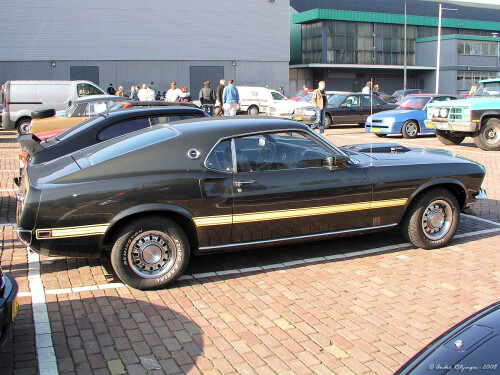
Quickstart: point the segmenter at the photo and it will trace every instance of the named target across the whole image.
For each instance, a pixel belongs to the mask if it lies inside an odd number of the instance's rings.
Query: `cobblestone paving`
[[[406,243],[397,230],[348,238],[214,255],[193,258],[184,278],[170,289],[146,292],[137,291],[121,285],[113,272],[108,259],[73,259],[40,257],[40,271],[52,344],[41,341],[43,324],[34,324],[34,311],[40,311],[40,304],[31,302],[39,296],[32,295],[34,264],[29,265],[27,251],[15,237],[15,227],[8,225],[15,222],[15,190],[12,181],[17,169],[15,133],[2,131],[0,135],[1,244],[0,259],[4,271],[12,273],[20,285],[20,310],[7,346],[0,354],[0,374],[52,374],[49,359],[54,353],[59,374],[232,374],[390,374],[431,340],[470,314],[498,300],[500,293],[498,238],[500,223],[500,152],[483,152],[466,139],[464,145],[446,148],[487,166],[485,185],[489,200],[475,203],[473,209],[480,219],[462,214],[458,234],[448,247],[431,251],[417,249]],[[327,137],[337,145],[372,142],[393,141],[408,146],[443,148],[434,137],[420,137],[411,141],[399,137],[377,138],[359,128],[343,127],[327,130]]]

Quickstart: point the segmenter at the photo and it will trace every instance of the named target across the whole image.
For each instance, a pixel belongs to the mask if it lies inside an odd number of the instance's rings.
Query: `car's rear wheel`
[[[488,151],[496,151],[500,150],[500,119],[494,118],[489,118],[481,128],[478,134],[473,137],[476,145],[482,149]]]
[[[454,136],[450,133],[442,130],[436,129],[436,136],[440,142],[446,145],[459,145],[465,138],[465,136]]]
[[[324,124],[326,129],[328,129],[333,125],[333,121],[331,116],[328,114],[326,114],[325,117]]]
[[[31,125],[30,127],[31,122],[31,118],[27,117],[22,117],[24,118],[19,119],[16,126],[18,134],[29,134],[31,131]]]
[[[252,115],[252,116],[260,114],[259,113],[259,108],[255,106],[250,106],[252,107],[249,107],[247,111],[248,115]]]
[[[404,138],[408,139],[412,139],[416,137],[419,131],[419,127],[417,122],[413,120],[409,120],[404,123],[404,124],[402,128],[402,134]]]
[[[189,242],[183,230],[174,221],[160,216],[153,215],[138,219],[126,225],[116,236],[111,252],[111,262],[114,269],[120,279],[131,287],[143,290],[162,288],[171,284],[182,275],[188,263],[190,252]]]
[[[419,197],[411,205],[408,210],[402,223],[403,234],[411,243],[417,247],[425,249],[431,249],[444,246],[451,240],[455,233],[459,222],[459,207],[458,202],[454,195],[447,190],[443,189],[433,189]]]

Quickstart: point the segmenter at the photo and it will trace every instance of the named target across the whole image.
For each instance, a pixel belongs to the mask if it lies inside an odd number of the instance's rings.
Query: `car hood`
[[[401,116],[406,118],[411,115],[420,113],[423,110],[409,110],[399,109],[395,109],[393,110],[389,110],[385,111],[372,115],[373,120],[374,119],[381,119],[391,117],[395,117],[397,118]]]
[[[446,101],[433,103],[434,107],[472,107],[477,110],[484,109],[492,109],[492,103],[496,103],[500,106],[500,97],[475,97],[477,98],[472,97],[467,99],[459,99],[450,101]]]

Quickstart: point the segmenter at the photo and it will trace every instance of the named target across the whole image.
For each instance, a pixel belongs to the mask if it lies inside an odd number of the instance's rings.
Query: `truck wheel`
[[[41,119],[50,117],[55,116],[56,112],[55,109],[47,109],[45,110],[35,111],[31,113],[31,117],[34,119]]]
[[[444,246],[451,240],[455,233],[459,222],[459,206],[456,197],[446,189],[433,189],[416,199],[409,208],[402,222],[402,228],[403,234],[414,246],[425,249],[431,249]]]
[[[143,290],[163,288],[171,284],[182,275],[188,263],[190,252],[189,242],[183,230],[173,221],[157,215],[152,215],[135,220],[124,227],[115,238],[111,253],[111,263],[119,278],[125,283],[136,289]]]
[[[465,138],[465,136],[453,136],[449,133],[445,131],[436,129],[436,135],[439,141],[444,144],[447,145],[459,145]]]
[[[500,119],[494,118],[489,118],[481,129],[478,134],[473,137],[475,144],[480,148],[487,151],[496,151],[500,150]]]
[[[28,134],[31,132],[31,128],[30,123],[31,125],[31,118],[27,117],[20,118],[17,122],[16,126],[18,134]]]
[[[404,138],[408,139],[412,139],[416,137],[419,131],[419,127],[417,122],[414,120],[409,120],[404,123],[404,124],[402,128],[402,134]]]
[[[329,129],[333,124],[332,117],[328,114],[326,114],[325,117],[324,124],[326,129]]]
[[[254,106],[250,106],[252,107],[249,107],[247,111],[248,115],[250,115],[255,116],[259,114],[259,110],[258,107]]]

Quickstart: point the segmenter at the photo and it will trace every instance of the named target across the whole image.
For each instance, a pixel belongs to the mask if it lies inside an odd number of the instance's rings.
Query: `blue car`
[[[369,116],[365,124],[365,131],[373,133],[380,137],[384,137],[389,134],[402,134],[404,138],[413,139],[419,134],[434,134],[436,130],[426,128],[424,121],[427,115],[426,110],[427,104],[432,102],[454,100],[457,96],[447,95],[425,94],[414,94],[405,97],[399,107],[393,110],[385,111]]]

